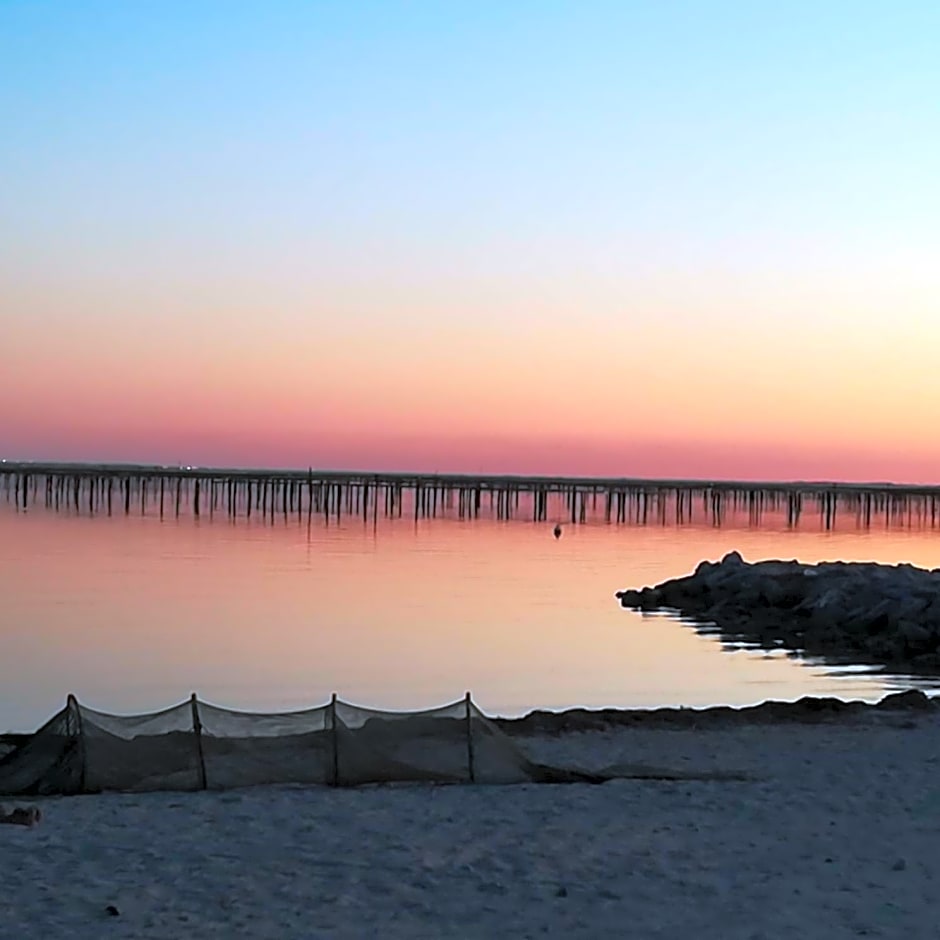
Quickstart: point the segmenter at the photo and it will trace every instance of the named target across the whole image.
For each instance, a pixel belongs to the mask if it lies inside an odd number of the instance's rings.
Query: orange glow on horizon
[[[347,469],[729,479],[828,479],[935,483],[940,477],[940,444],[925,433],[920,403],[940,399],[940,376],[926,359],[910,355],[918,335],[900,327],[882,338],[872,331],[822,334],[813,341],[798,333],[767,337],[754,325],[727,330],[716,339],[706,321],[685,317],[666,330],[587,323],[583,333],[554,321],[539,329],[513,324],[503,330],[459,323],[397,329],[380,325],[357,337],[355,325],[301,326],[285,339],[275,318],[270,332],[258,321],[227,333],[196,324],[184,340],[174,335],[178,325],[126,335],[82,330],[70,323],[40,340],[16,328],[0,376],[0,393],[11,407],[0,431],[0,457]]]

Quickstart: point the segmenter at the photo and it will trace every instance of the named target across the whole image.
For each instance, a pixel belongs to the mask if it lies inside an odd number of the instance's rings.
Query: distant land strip
[[[265,519],[359,516],[366,520],[414,514],[414,519],[450,515],[471,519],[487,513],[498,519],[527,518],[532,520],[577,523],[600,520],[617,523],[709,523],[720,526],[729,514],[745,514],[750,524],[759,524],[767,513],[777,514],[792,527],[807,513],[817,513],[822,528],[833,528],[837,514],[850,516],[858,526],[868,527],[876,520],[905,527],[936,528],[940,522],[940,485],[811,481],[749,481],[493,474],[343,471],[315,469],[263,469],[116,463],[74,463],[1,460],[0,465],[0,496],[20,510],[34,504],[57,510],[91,514],[156,510],[178,516],[183,510],[196,517],[218,513]]]
[[[861,482],[815,481],[766,481],[538,475],[450,473],[405,471],[329,470],[310,467],[305,469],[235,468],[181,465],[118,463],[13,461],[1,460],[0,474],[135,476],[145,477],[222,479],[227,478],[306,481],[312,477],[316,481],[343,483],[374,482],[411,488],[415,484],[496,489],[510,486],[525,490],[544,488],[562,491],[575,487],[592,488],[665,489],[739,491],[772,491],[814,493],[837,491],[905,494],[910,495],[940,495],[940,484],[910,484],[881,481]]]

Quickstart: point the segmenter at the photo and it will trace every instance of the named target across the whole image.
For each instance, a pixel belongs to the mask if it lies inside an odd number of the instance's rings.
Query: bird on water
[[[555,538],[557,539],[561,537],[562,533],[562,527],[560,523],[556,523],[553,532]]]

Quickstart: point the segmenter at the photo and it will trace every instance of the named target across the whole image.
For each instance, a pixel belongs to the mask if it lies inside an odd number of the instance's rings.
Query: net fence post
[[[338,735],[337,712],[337,694],[333,692],[330,705],[331,727],[332,763],[332,785],[335,787],[340,785],[339,770],[339,748]]]
[[[87,753],[80,707],[74,694],[69,693],[67,699],[68,714],[70,718],[74,715],[74,728],[70,729],[76,739],[79,762],[79,777],[78,792],[84,793],[86,789],[86,773]]]
[[[196,693],[192,693],[190,701],[191,706],[193,729],[196,745],[199,773],[199,788],[203,790],[207,789],[207,781],[203,746],[202,739],[202,727],[198,709],[198,701]]]
[[[471,693],[468,691],[465,696],[465,713],[468,768],[468,776],[471,783],[475,782],[475,764],[473,740],[472,725],[472,708]]]

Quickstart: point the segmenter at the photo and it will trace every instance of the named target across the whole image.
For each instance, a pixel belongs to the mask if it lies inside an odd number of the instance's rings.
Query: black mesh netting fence
[[[195,695],[189,701],[156,713],[132,716],[111,715],[83,706],[71,695],[65,707],[34,734],[0,759],[0,795],[72,794],[93,792],[220,789],[265,784],[302,784],[340,786],[402,782],[478,783],[569,782],[600,782],[610,776],[535,763],[467,698],[452,704],[426,711],[394,712],[366,709],[334,698],[328,705],[301,711],[272,714],[249,714],[202,703]]]

